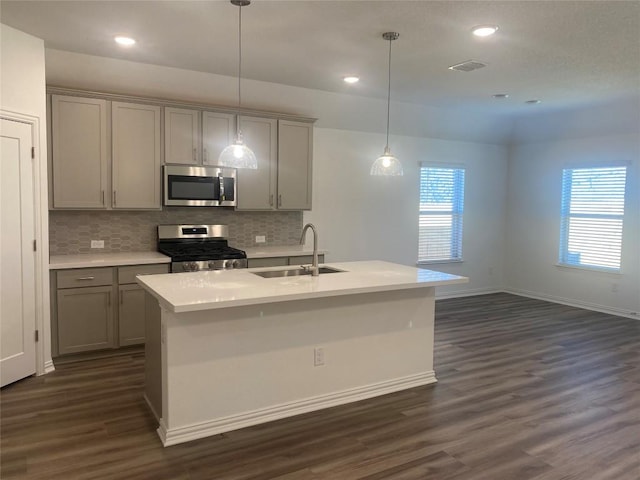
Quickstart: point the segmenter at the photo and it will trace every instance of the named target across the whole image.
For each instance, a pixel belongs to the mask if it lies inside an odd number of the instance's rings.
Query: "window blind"
[[[563,169],[562,182],[561,219],[559,264],[617,271],[620,271],[626,175],[626,167],[601,167],[595,168]]]
[[[463,207],[464,203],[464,178],[465,172],[464,168],[437,167],[421,165],[420,173],[419,239],[418,252],[418,261],[423,262],[452,261],[462,261]]]

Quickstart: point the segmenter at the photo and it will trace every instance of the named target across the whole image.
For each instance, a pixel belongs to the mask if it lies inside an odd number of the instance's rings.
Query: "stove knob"
[[[184,271],[191,272],[196,271],[198,270],[198,266],[196,262],[186,262],[183,266]]]
[[[231,268],[239,268],[239,264],[238,260],[233,260],[231,263]]]
[[[214,270],[216,269],[216,265],[214,260],[212,260],[208,262],[208,267],[210,270]]]

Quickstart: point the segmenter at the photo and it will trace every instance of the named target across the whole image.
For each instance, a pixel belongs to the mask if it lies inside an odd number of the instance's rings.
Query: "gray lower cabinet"
[[[169,273],[169,264],[153,264],[117,267],[83,268],[57,271],[52,273],[52,340],[53,356],[62,355],[141,344],[145,343],[145,291],[136,283],[135,276],[141,274]]]
[[[275,257],[257,258],[248,258],[248,268],[270,267],[311,264],[313,260],[312,254],[308,256]],[[319,263],[324,263],[324,254],[319,254],[318,259]]]
[[[52,296],[55,300],[53,334],[53,345],[54,355],[62,355],[115,347],[115,341],[113,315],[114,294],[113,285],[113,268],[86,268],[57,271],[53,277],[52,287],[57,291]]]
[[[158,265],[142,265],[118,267],[118,342],[119,346],[127,346],[145,343],[145,291],[135,280],[136,275],[156,274],[169,272],[169,264],[160,264]]]
[[[59,289],[57,293],[58,333],[58,351],[60,355],[114,347],[114,341],[112,305],[112,299],[113,291],[111,286],[102,286],[100,287],[90,287]]]
[[[119,332],[119,345],[123,346],[145,343],[145,292],[143,288],[138,285],[119,285],[119,312],[118,316]]]

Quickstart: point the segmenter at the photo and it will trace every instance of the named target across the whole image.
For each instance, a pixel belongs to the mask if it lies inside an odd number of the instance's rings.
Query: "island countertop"
[[[280,270],[284,267],[225,270],[152,275],[137,277],[138,283],[157,299],[162,307],[171,312],[178,313],[297,300],[386,291],[440,286],[467,282],[468,278],[435,271],[406,266],[382,261],[361,261],[357,262],[332,263],[323,265],[342,270],[338,273],[322,274],[316,277],[308,275],[274,278],[263,278],[252,273],[270,270]]]

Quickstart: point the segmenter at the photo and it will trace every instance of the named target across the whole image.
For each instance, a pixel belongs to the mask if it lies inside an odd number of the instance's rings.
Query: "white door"
[[[31,125],[0,118],[0,318],[0,387],[36,373],[35,332],[35,271],[33,242],[35,238],[34,211],[33,168],[31,157],[32,139]]]

